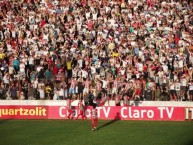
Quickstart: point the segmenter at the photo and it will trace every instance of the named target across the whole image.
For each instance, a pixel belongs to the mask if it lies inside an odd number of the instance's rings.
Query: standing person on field
[[[85,115],[84,109],[84,105],[82,100],[80,100],[78,104],[78,107],[79,113],[76,119],[78,119],[81,115],[82,121],[83,119],[87,119],[87,117]]]
[[[96,106],[96,104],[93,104],[93,107],[91,111],[91,119],[92,127],[92,131],[95,131],[97,129],[98,121],[98,116]]]

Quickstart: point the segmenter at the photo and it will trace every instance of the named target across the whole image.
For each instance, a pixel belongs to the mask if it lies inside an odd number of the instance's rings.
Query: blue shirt
[[[14,66],[18,67],[19,65],[19,61],[17,59],[13,61],[13,66]]]

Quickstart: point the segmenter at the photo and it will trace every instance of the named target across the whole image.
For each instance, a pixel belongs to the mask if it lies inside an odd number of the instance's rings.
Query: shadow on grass
[[[189,142],[185,145],[193,145],[193,140]]]
[[[97,130],[101,129],[110,125],[120,120],[121,119],[120,114],[118,111],[114,119],[98,127]]]
[[[12,119],[1,119],[0,122],[0,124],[6,123],[8,121]]]

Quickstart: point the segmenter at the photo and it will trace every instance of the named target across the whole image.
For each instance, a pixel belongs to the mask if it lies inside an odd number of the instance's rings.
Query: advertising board
[[[110,120],[116,119],[125,120],[154,120],[175,121],[183,121],[188,118],[190,108],[193,113],[193,108],[177,107],[142,107],[136,106],[132,107],[128,106],[105,106],[103,107],[97,107],[98,113],[98,117],[99,119]],[[10,106],[6,105],[4,106],[0,106],[0,119],[67,119],[68,112],[66,106],[43,106],[17,105],[12,105]],[[92,107],[88,106],[89,107],[85,107],[85,114],[88,119],[90,119],[91,115],[91,111]],[[73,114],[73,118],[76,118],[79,112],[78,108],[74,106],[73,108],[72,106]],[[193,114],[191,117],[193,118]]]

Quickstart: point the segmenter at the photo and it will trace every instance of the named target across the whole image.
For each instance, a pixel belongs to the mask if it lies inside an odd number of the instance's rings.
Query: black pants
[[[152,99],[152,91],[146,90],[145,93],[145,98],[147,101],[151,101]]]
[[[67,76],[69,79],[72,78],[72,70],[67,70]]]

